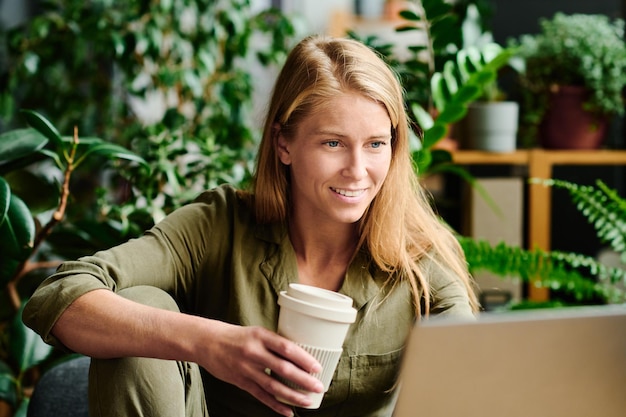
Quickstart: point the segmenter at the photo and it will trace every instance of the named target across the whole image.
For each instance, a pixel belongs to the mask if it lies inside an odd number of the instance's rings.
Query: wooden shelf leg
[[[550,250],[551,240],[550,241],[551,225],[551,189],[541,184],[530,184],[529,189],[529,234],[528,238],[529,244],[529,249],[535,248],[539,248],[546,251]],[[545,151],[539,149],[531,151],[529,162],[529,178],[548,179],[552,177],[552,162],[547,156]],[[529,286],[529,299],[533,301],[547,301],[549,298],[549,289],[542,287],[536,287],[532,282]]]

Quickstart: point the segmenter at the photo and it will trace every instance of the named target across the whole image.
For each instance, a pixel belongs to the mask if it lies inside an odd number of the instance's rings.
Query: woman
[[[309,36],[292,50],[277,80],[264,129],[252,193],[224,186],[202,193],[195,202],[175,211],[143,236],[106,251],[65,264],[38,289],[26,308],[24,320],[50,343],[91,356],[90,415],[183,415],[240,416],[300,415],[375,416],[392,414],[400,355],[411,326],[420,315],[437,314],[472,316],[477,306],[460,246],[431,210],[412,169],[402,91],[394,74],[374,52],[354,40]],[[267,374],[266,369],[314,393],[324,389],[310,374],[319,371],[319,365],[307,352],[275,333],[279,309],[276,297],[292,281],[341,292],[353,298],[358,313],[346,339],[338,368],[320,409],[306,410],[279,402],[277,397],[303,408],[310,404],[307,396]]]

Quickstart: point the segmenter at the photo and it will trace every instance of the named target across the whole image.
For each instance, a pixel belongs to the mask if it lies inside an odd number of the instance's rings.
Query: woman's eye
[[[339,146],[339,141],[333,140],[326,142],[327,146],[334,148]]]
[[[371,143],[371,147],[375,149],[379,148],[387,144],[386,143],[385,141],[376,141]]]

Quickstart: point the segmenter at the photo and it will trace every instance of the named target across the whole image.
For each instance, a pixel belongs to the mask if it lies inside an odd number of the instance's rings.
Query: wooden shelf
[[[459,164],[476,165],[504,165],[508,164],[515,165],[530,165],[532,159],[551,165],[615,165],[626,164],[626,150],[556,150],[531,149],[527,150],[519,150],[509,153],[499,153],[483,151],[469,150],[457,150],[453,152],[453,158],[455,162]]]
[[[461,165],[522,165],[528,167],[528,177],[533,178],[547,179],[552,178],[553,167],[557,165],[587,165],[591,166],[618,165],[626,165],[626,150],[559,150],[529,149],[506,153],[499,153],[469,150],[457,150],[452,153],[453,161]],[[551,242],[551,192],[550,188],[539,184],[530,184],[529,188],[527,208],[528,212],[528,248],[536,247],[546,250],[550,250]],[[529,299],[537,301],[546,301],[549,297],[548,289],[538,288],[531,285],[529,289]]]

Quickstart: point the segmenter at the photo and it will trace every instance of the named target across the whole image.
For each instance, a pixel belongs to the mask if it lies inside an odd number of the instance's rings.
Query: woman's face
[[[303,119],[296,128],[294,138],[289,138],[279,135],[279,156],[283,164],[290,166],[293,208],[296,219],[304,219],[320,226],[327,224],[351,224],[358,221],[379,191],[389,170],[391,159],[391,121],[384,106],[357,93],[349,92],[335,97],[325,107]]]

